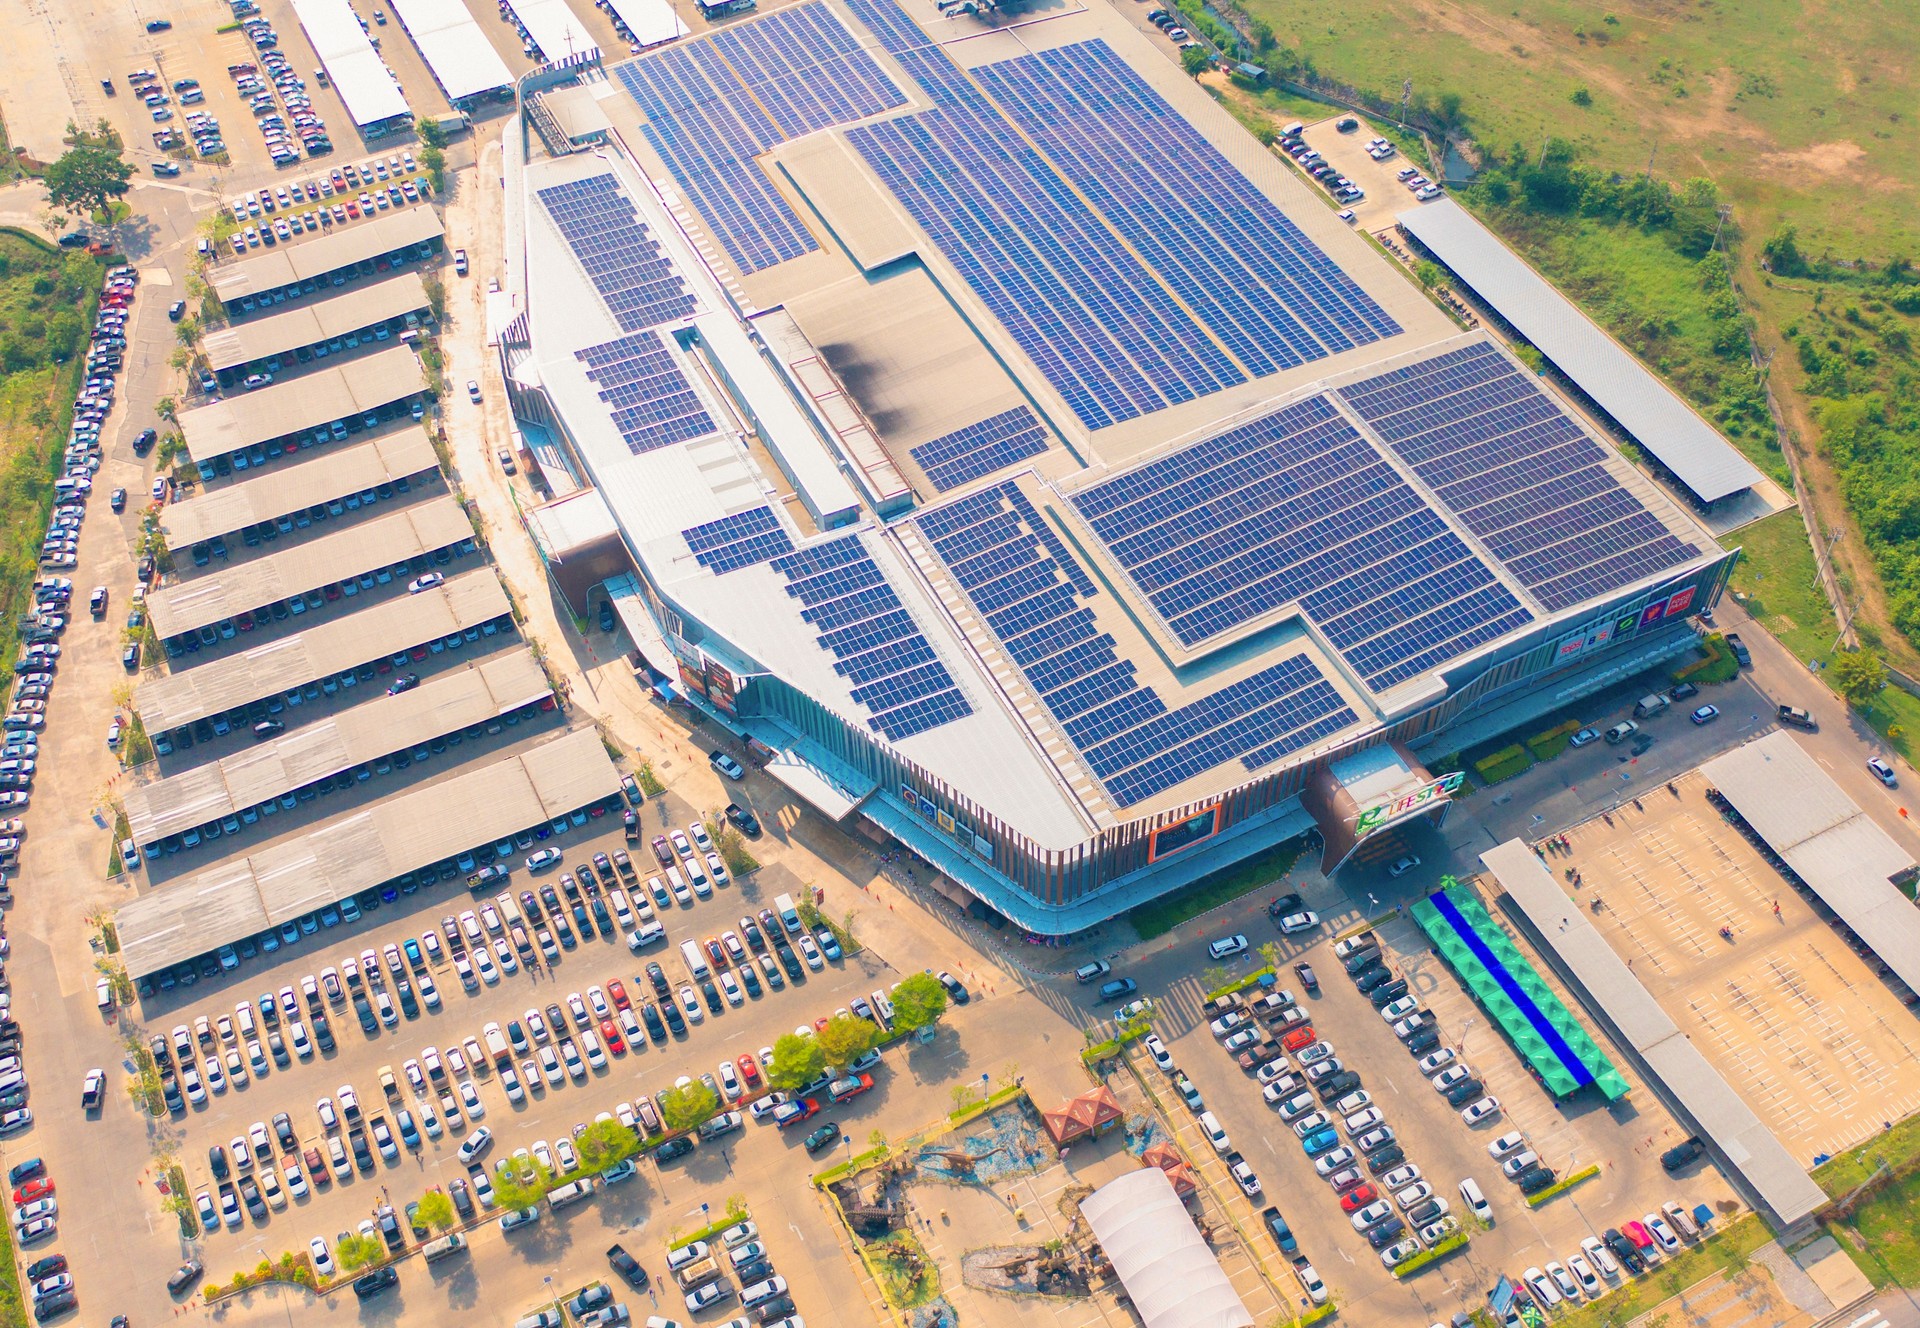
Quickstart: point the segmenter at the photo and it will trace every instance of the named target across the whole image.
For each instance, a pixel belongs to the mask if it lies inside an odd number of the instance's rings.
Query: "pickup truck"
[[[1238,1150],[1227,1152],[1224,1159],[1234,1180],[1248,1197],[1259,1197],[1262,1192],[1261,1184],[1257,1176]]]
[[[1293,1266],[1297,1278],[1313,1304],[1320,1305],[1327,1303],[1329,1293],[1323,1281],[1310,1262],[1304,1257],[1294,1257]]]
[[[1283,1254],[1291,1255],[1297,1253],[1298,1243],[1288,1224],[1276,1206],[1269,1206],[1262,1211],[1262,1218]]]
[[[497,864],[489,864],[468,875],[466,879],[466,886],[470,891],[477,892],[490,889],[496,889],[507,883],[510,873],[508,867]]]
[[[1777,707],[1777,719],[1781,724],[1799,728],[1809,731],[1817,731],[1817,722],[1808,711],[1797,707],[1782,704]]]
[[[1725,634],[1724,640],[1734,655],[1740,667],[1751,667],[1751,660],[1750,653],[1738,634],[1729,632]]]

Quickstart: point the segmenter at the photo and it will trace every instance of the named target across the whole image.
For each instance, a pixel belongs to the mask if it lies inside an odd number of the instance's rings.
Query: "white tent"
[[[1167,1175],[1157,1167],[1144,1167],[1102,1187],[1081,1203],[1081,1211],[1114,1267],[1146,1328],[1252,1328],[1254,1322],[1213,1254],[1199,1234]]]

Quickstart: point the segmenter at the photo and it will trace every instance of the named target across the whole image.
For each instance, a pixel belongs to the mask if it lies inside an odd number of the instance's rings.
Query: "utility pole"
[[[1710,245],[1710,253],[1714,252],[1717,247],[1718,239],[1725,222],[1729,219],[1733,209],[1731,204],[1722,203],[1717,209],[1718,218],[1712,243]]]
[[[1655,158],[1657,157],[1658,146],[1657,141],[1650,151],[1649,159],[1646,170],[1646,178],[1650,179],[1653,170]]]
[[[1411,78],[1403,80],[1403,87],[1399,121],[1399,127],[1405,128],[1413,85]]]

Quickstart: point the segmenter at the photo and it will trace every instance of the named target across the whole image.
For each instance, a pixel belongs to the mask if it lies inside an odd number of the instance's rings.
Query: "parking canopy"
[[[1081,1202],[1080,1209],[1123,1284],[1146,1328],[1251,1328],[1254,1322],[1217,1259],[1202,1237],[1165,1171],[1148,1165],[1104,1185]]]
[[[1586,1031],[1490,916],[1470,887],[1454,882],[1413,906],[1411,914],[1478,1003],[1499,1026],[1555,1098],[1565,1098],[1591,1084],[1610,1102],[1626,1094],[1630,1087]]]

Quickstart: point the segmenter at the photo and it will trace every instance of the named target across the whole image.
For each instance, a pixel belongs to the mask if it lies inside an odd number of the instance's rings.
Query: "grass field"
[[[1161,899],[1136,907],[1126,917],[1142,940],[1162,935],[1180,924],[1253,891],[1277,886],[1303,850],[1299,840],[1291,840]]]

